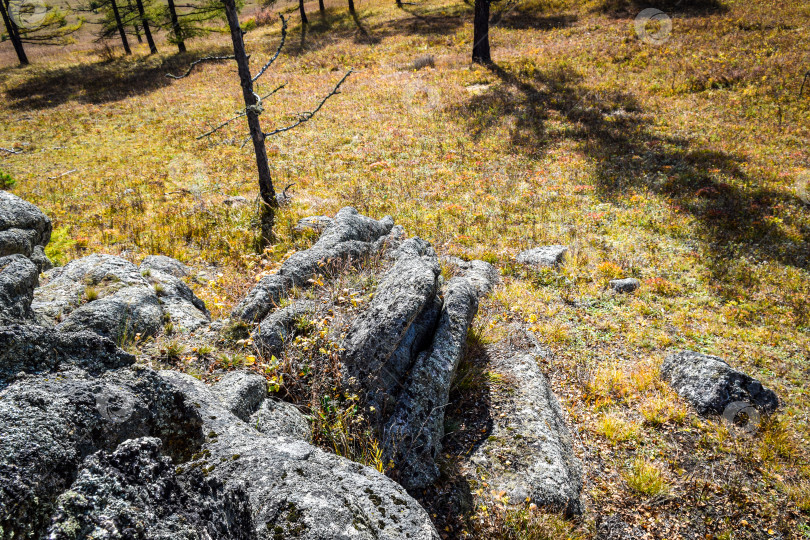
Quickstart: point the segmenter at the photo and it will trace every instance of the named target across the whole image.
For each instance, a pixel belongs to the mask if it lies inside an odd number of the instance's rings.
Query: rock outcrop
[[[629,293],[633,292],[639,288],[640,284],[638,280],[633,278],[625,278],[623,279],[615,279],[609,281],[609,287],[617,293]]]
[[[746,402],[766,413],[774,412],[778,408],[779,402],[777,395],[771,390],[765,387],[757,380],[734,369],[721,358],[690,351],[683,351],[669,356],[663,363],[660,371],[661,377],[671,385],[679,395],[691,403],[701,415],[714,414],[722,414],[727,406],[734,402]]]
[[[294,254],[285,262],[277,273],[264,277],[233,310],[232,317],[248,322],[257,322],[261,320],[276,307],[292,287],[308,287],[308,280],[320,272],[327,272],[331,265],[350,259],[358,259],[373,252],[379,239],[389,234],[393,226],[393,220],[388,216],[378,221],[360,214],[353,208],[347,207],[340,210],[312,248]]]
[[[41,210],[34,205],[6,191],[0,191],[0,257],[8,255],[19,254],[31,259],[40,271],[48,270],[52,265],[43,251],[50,240],[52,229],[51,221]]]
[[[32,308],[39,322],[66,331],[90,330],[121,343],[133,339],[138,335],[143,337],[156,335],[169,321],[176,330],[194,330],[211,321],[204,304],[177,275],[182,264],[169,258],[147,258],[142,269],[123,259],[109,255],[92,255],[71,262],[63,267],[55,268],[45,273],[46,283],[35,291]]]
[[[394,398],[399,392],[405,374],[411,367],[415,358],[414,353],[421,349],[426,337],[431,336],[438,314],[433,303],[437,293],[440,268],[437,257],[432,247],[421,239],[415,238],[404,242],[397,252],[395,262],[383,277],[368,307],[354,321],[343,342],[343,360],[349,373],[366,393],[370,404],[379,410],[386,410],[386,397]],[[402,342],[404,354],[394,354]],[[417,325],[413,324],[424,311],[424,315]]]
[[[507,387],[491,391],[492,404],[503,414],[492,418],[492,432],[470,457],[474,478],[485,478],[489,489],[506,493],[510,501],[519,502],[529,500],[540,506],[561,511],[569,515],[581,513],[580,493],[582,488],[582,468],[573,451],[572,440],[559,402],[539,368],[534,354],[520,353],[495,360],[490,368],[505,378]]]
[[[203,419],[207,439],[200,454],[183,469],[199,468],[231,490],[244,485],[251,506],[254,529],[259,538],[294,538],[311,539],[336,538],[380,539],[439,539],[438,535],[424,510],[398,485],[377,471],[315,448],[305,442],[282,437],[268,437],[234,416],[204,384],[190,376],[175,372],[160,372],[164,378],[183,391],[190,402],[196,405]]]

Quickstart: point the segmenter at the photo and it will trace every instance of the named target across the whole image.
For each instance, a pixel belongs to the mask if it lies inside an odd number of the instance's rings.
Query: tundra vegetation
[[[216,319],[225,318],[254,284],[318,237],[294,226],[305,216],[334,214],[347,204],[376,219],[388,214],[411,235],[427,239],[440,255],[488,261],[501,271],[501,282],[479,308],[447,407],[440,481],[413,495],[427,508],[441,536],[448,538],[614,538],[611,531],[656,538],[810,538],[810,383],[810,91],[805,83],[810,45],[810,6],[781,0],[698,0],[657,3],[673,19],[670,37],[657,47],[637,38],[633,19],[646,4],[632,0],[418,1],[344,2],[244,4],[239,15],[253,73],[274,53],[281,38],[280,13],[288,19],[287,46],[254,89],[261,96],[287,83],[262,110],[262,125],[282,126],[297,122],[302,103],[317,103],[350,66],[356,70],[314,120],[266,141],[268,164],[276,189],[293,183],[291,200],[276,210],[272,244],[262,245],[255,156],[243,124],[232,123],[206,138],[197,137],[246,108],[232,62],[202,63],[180,83],[165,77],[204,57],[233,55],[231,35],[220,19],[205,20],[211,32],[187,30],[156,2],[146,3],[158,51],[131,39],[129,56],[118,43],[96,44],[97,30],[69,19],[70,45],[25,44],[29,65],[21,68],[11,40],[0,42],[0,176],[2,187],[43,209],[55,226],[46,254],[59,266],[94,252],[118,255],[137,263],[150,254],[171,255],[196,270],[190,285]],[[387,472],[378,440],[355,395],[342,389],[336,361],[345,319],[373,299],[380,262],[374,257],[311,279],[309,288],[292,294],[342,308],[302,317],[283,357],[256,355],[246,327],[232,322],[216,345],[180,342],[169,323],[155,339],[131,336],[124,346],[144,364],[181,370],[208,381],[236,368],[263,373],[276,396],[307,404],[315,445]],[[583,515],[569,517],[508,497],[479,478],[458,501],[459,468],[486,423],[469,412],[509,381],[486,360],[490,345],[518,337],[516,323],[553,353],[539,361],[566,414],[584,474]],[[778,393],[781,407],[750,434],[740,434],[716,417],[703,417],[659,377],[659,367],[673,351],[685,349],[722,357]],[[518,252],[541,245],[569,246],[561,265],[536,269],[516,262]],[[475,11],[490,9],[491,63],[473,53]],[[640,286],[632,293],[616,294],[609,281],[636,277]],[[81,302],[98,302],[99,290],[88,285]],[[138,33],[138,17],[127,19],[125,32]]]

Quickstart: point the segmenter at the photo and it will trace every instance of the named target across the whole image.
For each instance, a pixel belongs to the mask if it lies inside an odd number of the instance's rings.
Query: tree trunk
[[[354,0],[348,0],[348,4],[350,13],[354,14],[355,12]]]
[[[304,0],[299,0],[299,10],[301,18],[301,21],[303,25],[307,25],[308,23],[308,19],[305,12],[304,4]]]
[[[278,206],[272,181],[265,145],[265,138],[260,126],[259,113],[256,109],[257,97],[254,92],[248,57],[245,51],[242,30],[239,23],[235,4],[235,0],[223,0],[226,16],[229,26],[242,89],[244,101],[246,106],[246,115],[255,153],[259,180],[260,197],[262,210],[260,215],[262,247],[271,243],[273,239],[273,230],[275,210]]]
[[[326,11],[325,10],[324,0],[319,0],[319,9],[322,14]]]
[[[133,23],[133,27],[138,43],[143,43],[143,40],[141,34],[139,25],[137,23]],[[133,6],[131,0],[127,0],[127,4],[129,11],[130,14],[133,10]]]
[[[20,65],[28,65],[29,61],[23,47],[23,45],[15,25],[11,20],[8,14],[6,5],[4,0],[0,0],[0,13],[9,35],[10,40],[11,40],[19,61]]]
[[[182,38],[182,33],[174,2],[174,0],[168,0],[168,4],[172,26],[172,27],[177,43],[180,54],[186,52],[186,47],[183,39]]]
[[[402,7],[402,1],[400,0],[396,0],[396,6],[398,7]]]
[[[131,55],[131,51],[123,24],[121,19],[116,0],[110,0],[111,5],[116,23],[117,28],[120,35],[125,52],[127,55]]]
[[[492,62],[490,52],[489,31],[490,4],[489,0],[475,0],[474,11],[474,42],[472,56],[473,63],[489,64]]]
[[[154,42],[145,13],[142,0],[136,0],[136,5],[137,5],[139,14],[144,31],[150,50],[150,54],[158,53],[157,48]]]

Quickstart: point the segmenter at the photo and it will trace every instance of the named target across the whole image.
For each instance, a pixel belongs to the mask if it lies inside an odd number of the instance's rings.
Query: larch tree
[[[20,65],[27,65],[29,61],[24,49],[24,43],[46,45],[64,45],[71,42],[70,35],[77,31],[84,24],[84,18],[80,17],[76,23],[70,25],[67,20],[67,14],[60,9],[30,2],[0,0],[0,15],[6,28],[6,32],[15,50]]]
[[[490,0],[475,0],[474,9],[474,32],[472,58],[473,63],[488,64],[492,63],[490,50],[489,35]]]
[[[235,60],[237,67],[245,108],[234,117],[222,123],[197,137],[199,139],[209,137],[235,120],[246,117],[254,152],[258,176],[260,207],[260,244],[262,248],[272,243],[274,237],[273,230],[276,211],[280,205],[274,187],[265,144],[267,138],[293,129],[312,119],[322,108],[328,99],[338,94],[341,86],[353,71],[351,69],[338,81],[334,87],[312,110],[297,114],[297,118],[288,125],[276,128],[268,132],[262,130],[260,116],[264,111],[263,101],[283,88],[283,84],[264,96],[260,96],[255,92],[254,85],[278,58],[286,41],[286,20],[281,16],[282,27],[280,43],[275,53],[259,70],[255,75],[251,73],[249,59],[244,43],[244,32],[240,26],[235,0],[222,0],[232,40],[234,55],[223,57],[205,57],[192,63],[187,71],[181,75],[167,74],[169,78],[180,79],[188,76],[196,66],[203,62],[222,60]]]
[[[186,40],[219,30],[217,28],[205,26],[206,22],[215,19],[225,19],[224,3],[220,0],[212,0],[192,1],[180,4],[175,0],[167,0],[166,4],[160,12],[161,27],[168,31],[167,40],[177,46],[180,53],[186,52]],[[241,0],[236,4],[237,8],[241,7]]]

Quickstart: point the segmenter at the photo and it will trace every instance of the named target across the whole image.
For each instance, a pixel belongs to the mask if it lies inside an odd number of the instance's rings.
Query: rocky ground
[[[552,355],[517,322],[500,342],[477,341],[473,321],[480,306],[500,278],[498,270],[487,262],[440,259],[429,243],[409,236],[388,217],[376,221],[346,207],[333,217],[317,216],[298,223],[319,237],[312,247],[289,256],[279,270],[262,278],[225,320],[215,321],[189,285],[195,274],[179,261],[155,254],[136,264],[119,257],[94,254],[53,269],[43,250],[50,238],[51,222],[37,207],[0,190],[0,538],[369,538],[435,538],[459,535],[476,493],[489,492],[506,504],[528,504],[574,518],[583,512],[582,494],[587,480],[576,447],[576,431],[543,372]],[[780,400],[774,393],[719,358],[684,351],[670,356],[659,374],[702,415],[723,415],[737,423],[777,409]],[[363,459],[350,460],[337,438],[323,438],[328,419],[303,414],[324,384],[345,397],[364,426]],[[235,343],[252,353],[236,369],[195,377],[181,369],[167,369],[176,355],[166,351],[166,335],[176,347],[193,347],[201,361],[221,342]],[[518,256],[519,263],[536,267],[558,265],[566,246],[540,246]],[[601,538],[635,538],[637,532],[616,517],[599,522]],[[162,361],[142,361],[127,351],[137,342]],[[622,280],[610,283],[616,294],[633,293],[639,282]],[[344,443],[357,449],[356,433],[349,430]],[[271,372],[262,366],[281,362],[285,368]],[[333,284],[314,293],[312,284]]]

